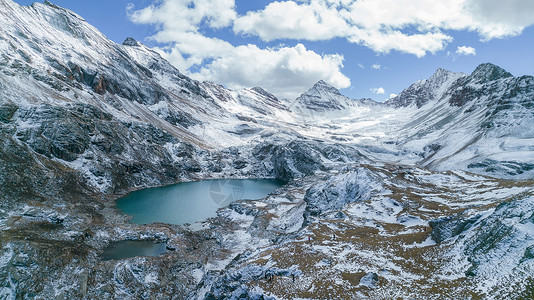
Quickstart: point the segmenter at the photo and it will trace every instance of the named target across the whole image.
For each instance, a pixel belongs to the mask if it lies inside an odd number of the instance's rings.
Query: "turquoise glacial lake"
[[[283,182],[272,179],[253,179],[237,180],[231,179],[229,180],[208,180],[193,182],[186,182],[168,186],[145,189],[133,192],[124,197],[117,200],[116,204],[119,209],[132,217],[132,222],[139,224],[145,224],[159,222],[180,225],[202,221],[215,216],[218,209],[238,200],[255,200],[263,198],[276,189],[282,186]]]

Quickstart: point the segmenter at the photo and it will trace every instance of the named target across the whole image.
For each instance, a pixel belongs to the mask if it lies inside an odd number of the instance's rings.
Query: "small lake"
[[[159,222],[180,225],[202,221],[216,216],[216,210],[236,200],[255,200],[263,198],[276,189],[282,186],[283,182],[272,179],[253,179],[237,180],[231,179],[229,180],[208,180],[193,182],[186,182],[173,185],[146,189],[133,192],[124,197],[117,200],[116,204],[119,209],[132,217],[132,222],[139,224],[145,224]]]
[[[103,260],[112,260],[121,259],[139,256],[150,256],[155,257],[166,252],[166,243],[161,242],[157,243],[153,241],[140,241],[126,240],[124,241],[114,242],[107,246],[101,256]]]

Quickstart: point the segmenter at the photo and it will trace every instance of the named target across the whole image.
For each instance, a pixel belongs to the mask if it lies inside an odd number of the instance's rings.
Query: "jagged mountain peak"
[[[295,102],[304,109],[318,111],[325,111],[340,110],[353,105],[355,101],[341,94],[337,88],[328,83],[323,80],[320,80],[313,85],[310,89],[297,98]]]
[[[47,40],[50,47],[55,47],[58,51],[61,48],[77,47],[76,43],[90,44],[95,48],[105,45],[113,44],[103,34],[90,24],[83,18],[70,10],[60,7],[49,2],[42,3],[36,2],[28,6],[20,5],[10,0],[0,0],[1,7],[0,12],[0,31],[16,38],[17,40],[13,45],[19,47],[18,42],[23,43],[29,43],[26,36],[34,36],[42,42],[33,46],[40,48],[44,47],[44,40]]]
[[[142,44],[136,40],[135,39],[131,37],[127,37],[122,44],[122,45],[129,46],[139,46]]]
[[[459,78],[467,76],[466,74],[453,72],[439,67],[430,78],[426,79],[420,80],[401,92],[399,95],[386,101],[386,105],[397,107],[406,107],[414,105],[419,108],[431,101],[434,101],[440,99],[449,87]]]
[[[303,94],[315,93],[313,92],[317,91],[324,92],[338,95],[342,95],[341,94],[337,88],[332,85],[328,83],[323,80],[320,80],[312,86],[312,88]]]
[[[72,18],[82,22],[86,24],[86,20],[82,17],[76,13],[70,10],[54,4],[48,1],[44,1],[43,3],[35,2],[31,5],[31,7],[39,9],[41,8],[45,8],[52,9],[54,12],[63,14],[64,15],[68,18]],[[72,20],[68,20],[72,23],[74,21]],[[8,0],[6,1],[10,1],[12,0]]]
[[[49,6],[55,8],[62,8],[46,0],[43,2],[44,5]]]
[[[437,80],[449,78],[454,75],[458,73],[454,72],[442,68],[438,68],[434,73],[428,80],[431,81],[435,81]]]
[[[478,66],[469,77],[473,78],[477,83],[483,83],[500,79],[506,78],[513,77],[513,75],[502,68],[498,66],[491,63],[483,63]]]
[[[250,90],[255,92],[263,96],[276,102],[279,102],[278,98],[269,92],[264,89],[260,87],[254,87],[250,89]]]

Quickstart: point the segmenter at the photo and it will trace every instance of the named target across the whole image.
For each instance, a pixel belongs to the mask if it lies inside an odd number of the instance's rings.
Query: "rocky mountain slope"
[[[352,298],[390,299],[394,297],[455,298],[530,298],[533,292],[534,202],[533,190],[534,166],[534,77],[515,77],[493,64],[481,64],[470,76],[440,69],[428,79],[417,82],[386,103],[348,98],[322,80],[295,100],[280,99],[259,87],[233,91],[212,82],[199,82],[185,76],[153,50],[130,38],[116,45],[75,13],[48,3],[21,6],[9,0],[0,0],[0,298],[177,298],[181,299]],[[114,200],[132,190],[206,178],[279,178],[287,184],[262,200],[236,202],[218,212],[218,217],[188,227],[165,224],[134,225],[114,207]],[[159,257],[103,261],[99,255],[108,243],[127,239],[164,241],[171,250]]]
[[[503,69],[491,64],[482,64],[470,75],[455,75],[456,81],[445,81],[438,90],[433,102],[429,102],[413,115],[412,120],[403,127],[401,135],[404,148],[414,151],[422,146],[425,150],[424,157],[419,164],[438,170],[461,169],[473,171],[503,178],[533,178],[534,163],[532,153],[534,142],[534,129],[531,125],[534,121],[534,114],[532,110],[534,95],[533,85],[534,77],[530,76],[514,77]],[[439,70],[433,77],[442,72]],[[391,99],[392,104],[397,100]]]

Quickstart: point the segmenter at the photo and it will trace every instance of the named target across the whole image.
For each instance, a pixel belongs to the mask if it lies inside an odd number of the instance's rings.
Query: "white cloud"
[[[452,37],[444,32],[448,30],[462,30],[477,31],[483,40],[520,34],[525,27],[534,24],[534,0],[512,0],[503,4],[502,0],[437,0],[433,1],[423,0],[361,0],[357,1],[343,0],[293,0],[295,1],[272,2],[262,10],[251,12],[237,18],[234,24],[234,32],[257,36],[266,41],[277,39],[327,40],[338,37],[345,38],[350,42],[366,46],[379,53],[387,53],[393,50],[413,54],[419,57],[444,49],[447,44],[452,41]]]
[[[235,0],[164,0],[162,1],[156,1],[157,5],[151,5],[145,8],[135,11],[130,6],[129,9],[131,20],[137,23],[162,25],[160,32],[168,33],[171,32],[197,32],[200,24],[205,23],[213,28],[220,28],[230,26],[236,17],[235,4]],[[169,35],[160,36],[156,35],[155,39],[164,43]]]
[[[389,97],[389,99],[399,96],[397,94],[391,93]]]
[[[472,47],[468,46],[459,46],[458,48],[457,46],[456,54],[461,55],[476,55],[476,49]]]
[[[364,65],[360,63],[358,63],[357,66],[362,69],[365,69]]]
[[[370,89],[372,93],[379,95],[381,95],[385,94],[385,89],[382,87],[378,87],[380,88],[372,88]]]
[[[377,30],[365,30],[355,29],[352,36],[347,38],[350,42],[364,45],[377,52],[386,54],[393,50],[395,50],[411,54],[421,57],[425,56],[427,52],[434,53],[443,49],[448,42],[452,41],[452,37],[446,35],[440,32],[436,33],[416,34],[409,35],[405,34],[400,31],[395,31],[381,32]]]
[[[373,64],[371,67],[371,68],[376,70],[381,69],[381,65],[379,64]]]
[[[315,82],[323,79],[337,88],[345,88],[350,86],[350,79],[341,73],[343,57],[339,55],[321,55],[306,49],[304,45],[298,44],[294,47],[286,47],[275,49],[261,49],[254,45],[239,46],[230,52],[201,69],[200,73],[191,75],[198,79],[223,83],[229,87],[235,89],[244,87],[261,86],[278,96],[292,99],[298,96],[300,91],[309,89]]]
[[[208,80],[223,84],[231,88],[239,88],[255,86],[261,86],[280,97],[294,98],[303,90],[307,89],[320,79],[324,80],[338,88],[350,87],[350,79],[341,72],[343,56],[338,54],[326,54],[320,55],[300,44],[293,47],[284,47],[261,49],[254,45],[235,46],[224,40],[203,35],[201,29],[204,26],[212,28],[229,27],[236,18],[235,5],[234,0],[163,0],[157,4],[135,11],[133,7],[128,7],[130,18],[135,23],[156,25],[158,29],[156,34],[150,39],[170,45],[157,49],[163,56],[184,73],[198,80]],[[190,71],[193,66],[198,71],[194,72]]]
[[[489,40],[493,38],[500,38],[508,36],[514,36],[520,34],[525,28],[534,24],[534,1],[530,0],[509,0],[505,1],[499,0],[466,0],[465,3],[466,10],[471,14],[475,22],[479,25],[476,29],[482,36],[485,40]]]
[[[293,1],[288,1],[280,2],[276,1],[267,5],[263,10],[254,12],[249,12],[244,16],[238,18],[235,22],[233,28],[234,32],[258,36],[265,41],[271,41],[277,39],[304,39],[313,41],[318,40],[328,40],[344,34],[343,32],[348,31],[349,27],[345,20],[340,16],[340,12],[336,9],[336,5],[331,4],[326,1],[312,1],[307,4],[299,4]]]
[[[233,46],[224,40],[204,36],[199,30],[200,26],[205,25],[214,28],[230,26],[237,15],[235,11],[235,0],[162,0],[156,5],[152,5],[136,11],[131,5],[127,7],[130,19],[135,23],[142,24],[152,24],[157,26],[157,33],[149,38],[161,43],[173,44],[171,46],[159,50],[164,52],[164,56],[173,62],[175,66],[187,73],[187,69],[194,65],[198,65],[207,59],[219,57],[232,50]]]

